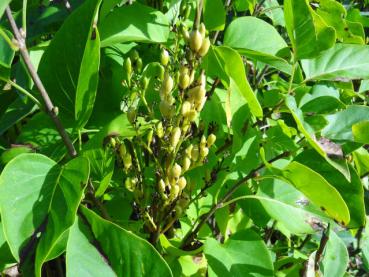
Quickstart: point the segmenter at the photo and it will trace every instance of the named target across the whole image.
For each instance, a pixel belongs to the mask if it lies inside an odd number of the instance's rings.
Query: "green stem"
[[[4,39],[13,50],[15,51],[17,50],[17,46],[13,43],[11,39],[1,27],[0,28],[0,37],[1,35]]]

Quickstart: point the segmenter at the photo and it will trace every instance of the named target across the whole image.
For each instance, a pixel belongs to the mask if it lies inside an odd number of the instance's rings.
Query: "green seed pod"
[[[127,116],[128,120],[131,124],[135,124],[134,123],[136,119],[136,109],[132,107],[130,107],[127,112]]]
[[[136,189],[136,185],[137,181],[136,179],[133,179],[129,177],[125,180],[125,185],[126,189],[132,192]]]
[[[207,97],[204,97],[201,101],[201,102],[196,103],[196,104],[195,108],[197,112],[200,112],[203,108],[206,102]]]
[[[183,176],[179,178],[178,181],[178,185],[181,191],[186,187],[187,182],[185,178],[185,176],[184,178]]]
[[[177,217],[181,215],[183,212],[183,210],[181,206],[177,204],[174,209]]]
[[[181,166],[176,163],[175,163],[172,168],[171,173],[172,177],[176,179],[177,179],[181,176],[182,170]]]
[[[162,49],[160,57],[161,64],[164,66],[166,66],[168,64],[169,60],[170,56],[169,58],[169,54],[167,50],[163,49]]]
[[[173,108],[166,100],[162,100],[159,105],[159,109],[161,113],[163,116],[164,117],[170,117],[172,114]]]
[[[182,169],[184,173],[185,172],[189,169],[191,165],[191,161],[189,157],[187,155],[183,157],[182,165]]]
[[[134,49],[134,50],[131,51],[130,55],[130,59],[133,61],[135,61],[139,59],[140,58],[139,55],[138,51]]]
[[[158,188],[160,193],[163,194],[165,193],[166,186],[164,180],[162,179],[160,179],[158,184]]]
[[[142,79],[141,77],[141,81],[142,89],[145,90],[147,89],[149,83],[149,79],[147,77],[143,77]]]
[[[198,51],[198,54],[202,57],[206,55],[210,47],[210,41],[209,37],[208,37],[204,39],[202,43],[201,47]]]
[[[192,70],[190,76],[189,74],[190,78],[190,86],[193,82],[195,77],[195,70]]]
[[[123,156],[123,161],[124,167],[127,171],[128,170],[131,168],[132,164],[132,158],[130,154],[128,153]]]
[[[209,148],[205,147],[201,147],[200,150],[200,156],[203,158],[207,157],[209,153]]]
[[[191,109],[191,103],[187,101],[184,101],[181,108],[181,112],[182,116],[186,117],[186,116]]]
[[[124,68],[128,76],[130,76],[132,72],[132,65],[131,60],[128,56],[124,61]]]
[[[149,148],[150,148],[152,141],[153,137],[153,133],[154,133],[153,129],[150,129],[147,135],[147,144]]]
[[[201,48],[202,42],[202,37],[201,33],[197,30],[193,30],[190,35],[190,47],[192,51],[196,52]]]
[[[136,69],[138,73],[141,73],[143,65],[143,62],[141,58],[137,59],[137,60],[135,64],[136,64]]]
[[[191,153],[191,157],[192,161],[196,162],[198,160],[200,152],[199,151],[199,147],[196,145],[194,145],[192,150]]]
[[[175,127],[172,131],[171,139],[170,142],[172,147],[175,148],[176,148],[179,142],[181,135],[181,129],[179,127]]]
[[[170,194],[170,200],[173,200],[178,197],[180,190],[178,185],[174,185],[176,186],[171,187]]]
[[[189,41],[190,39],[190,35],[187,29],[183,27],[181,31],[181,33],[185,41]]]
[[[207,146],[210,147],[214,144],[216,140],[216,136],[214,134],[210,134],[207,139]]]
[[[174,84],[174,82],[172,78],[169,74],[170,73],[166,72],[164,78],[162,85],[161,91],[162,91],[164,95],[169,95],[173,88]]]
[[[204,24],[205,23],[201,23],[199,27],[199,31],[203,39],[205,38],[206,34],[206,28]]]
[[[198,113],[196,110],[191,110],[187,113],[187,117],[190,122],[192,122],[196,120]]]
[[[185,152],[188,157],[191,158],[191,155],[193,147],[194,147],[193,144],[191,144],[186,148]]]
[[[205,88],[201,85],[199,85],[189,90],[189,95],[192,100],[196,103],[201,103],[206,94],[206,92]]]
[[[163,66],[159,65],[158,68],[158,76],[157,76],[159,80],[162,80],[160,81],[164,80],[165,70],[165,68]]]
[[[203,135],[201,138],[200,143],[200,147],[205,147],[207,142],[206,137]]]
[[[186,89],[190,84],[190,76],[187,74],[180,74],[179,77],[178,86],[182,89]]]
[[[116,139],[114,137],[110,137],[110,145],[113,149],[114,148],[116,147]]]
[[[164,131],[163,126],[161,121],[157,123],[156,128],[156,133],[159,138],[162,138],[164,135]]]
[[[119,153],[122,160],[123,160],[123,158],[126,154],[127,152],[126,147],[124,143],[122,143],[121,145],[120,143],[119,149]]]

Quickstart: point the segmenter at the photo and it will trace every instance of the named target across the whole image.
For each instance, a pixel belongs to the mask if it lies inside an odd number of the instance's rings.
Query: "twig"
[[[259,170],[265,167],[264,162],[257,167],[249,172],[249,174],[238,181],[233,185],[223,197],[219,200],[217,204],[213,205],[210,211],[202,216],[201,220],[195,225],[194,225],[192,230],[187,233],[183,240],[181,244],[182,249],[186,248],[195,238],[197,234],[201,228],[218,209],[223,207],[223,204],[232,196],[234,192],[238,190],[239,187],[249,180],[252,179]],[[273,162],[289,155],[289,152],[283,152],[275,157],[268,161],[269,164]]]
[[[201,17],[203,6],[203,0],[199,0],[196,12],[195,23],[194,29],[197,30],[199,29]]]
[[[10,24],[19,48],[20,53],[33,80],[40,93],[45,105],[47,112],[53,121],[67,149],[70,156],[73,157],[77,156],[77,153],[74,147],[72,142],[57,115],[56,109],[51,100],[31,61],[25,42],[25,38],[21,34],[20,30],[17,26],[11,11],[9,5],[6,9],[6,14]]]
[[[328,224],[327,228],[324,230],[320,241],[320,244],[315,256],[314,267],[315,267],[315,271],[319,270],[319,264],[322,257],[323,252],[327,243],[329,239],[330,224]]]

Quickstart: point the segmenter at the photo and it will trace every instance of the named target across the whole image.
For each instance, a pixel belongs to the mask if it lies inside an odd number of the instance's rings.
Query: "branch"
[[[319,264],[322,257],[323,252],[329,239],[330,224],[328,224],[328,226],[323,232],[320,242],[320,244],[315,256],[314,267],[315,267],[315,271],[318,271],[319,269]]]
[[[208,213],[204,214],[198,224],[193,226],[194,228],[186,234],[181,245],[180,249],[185,249],[195,238],[197,234],[201,228],[218,209],[223,207],[223,205],[233,194],[233,193],[237,191],[239,187],[249,180],[253,178],[259,170],[265,167],[264,162],[257,167],[249,172],[250,173],[235,183],[221,199],[218,203],[214,205]],[[273,162],[289,155],[289,152],[283,152],[275,157],[268,161],[268,163],[273,163]]]
[[[49,96],[32,63],[25,43],[25,39],[20,30],[17,26],[11,11],[9,5],[6,9],[6,14],[12,29],[14,35],[18,45],[20,53],[33,80],[35,85],[38,89],[40,93],[45,105],[46,111],[53,121],[67,149],[70,156],[73,157],[77,156],[77,153],[75,149],[71,140],[57,115],[56,110],[57,110],[53,104]]]

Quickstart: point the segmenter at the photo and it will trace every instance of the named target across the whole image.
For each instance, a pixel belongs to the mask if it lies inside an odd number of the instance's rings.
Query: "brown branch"
[[[211,217],[218,209],[223,207],[223,203],[225,203],[233,194],[235,192],[239,189],[239,187],[249,180],[253,178],[259,170],[265,167],[264,162],[257,167],[249,172],[250,173],[235,183],[228,191],[218,202],[218,203],[213,206],[210,211],[202,216],[201,219],[197,225],[194,225],[194,228],[186,234],[181,244],[181,248],[184,249],[191,244],[191,243],[195,238],[197,234],[201,228]],[[269,164],[273,162],[289,155],[289,152],[283,152],[275,157],[268,161]]]
[[[74,147],[72,142],[67,133],[56,113],[56,108],[53,104],[49,96],[32,63],[26,46],[25,39],[20,30],[17,26],[11,11],[9,5],[6,9],[6,14],[10,24],[19,48],[20,53],[33,80],[35,85],[38,89],[40,93],[45,105],[46,111],[53,121],[67,149],[70,156],[73,157],[77,156],[77,153]]]
[[[328,224],[327,228],[324,230],[320,241],[320,244],[315,256],[314,267],[315,267],[315,271],[318,271],[319,269],[319,264],[321,260],[323,252],[329,239],[329,236],[330,224]]]

